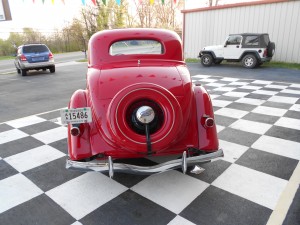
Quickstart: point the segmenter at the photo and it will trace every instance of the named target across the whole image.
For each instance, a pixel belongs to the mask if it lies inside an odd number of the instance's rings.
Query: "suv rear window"
[[[113,43],[110,47],[109,53],[114,56],[117,55],[123,55],[142,54],[163,54],[164,50],[163,45],[159,42],[155,40],[123,40]]]
[[[45,52],[49,51],[47,47],[44,45],[32,45],[28,46],[24,46],[23,49],[23,53],[35,53],[40,52],[38,53]]]

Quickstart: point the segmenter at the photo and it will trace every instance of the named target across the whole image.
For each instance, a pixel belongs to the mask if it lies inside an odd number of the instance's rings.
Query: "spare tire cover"
[[[268,46],[267,47],[267,55],[268,57],[272,57],[274,55],[275,51],[275,43],[273,42],[269,42]]]
[[[126,119],[126,113],[131,105],[140,100],[149,100],[154,102],[159,105],[163,112],[164,118],[161,128],[151,135],[151,143],[153,151],[159,151],[167,148],[172,143],[175,141],[183,122],[181,108],[175,96],[169,91],[161,86],[150,83],[138,83],[126,87],[117,93],[110,103],[107,113],[108,126],[114,140],[122,149],[126,149],[132,151],[145,153],[147,152],[146,137],[145,135],[138,134],[130,128]]]

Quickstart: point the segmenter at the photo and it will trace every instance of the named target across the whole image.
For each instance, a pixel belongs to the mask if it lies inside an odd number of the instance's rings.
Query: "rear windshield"
[[[119,55],[123,55],[142,54],[164,54],[164,50],[163,45],[159,42],[155,40],[122,40],[120,41],[114,42],[110,47],[109,53],[114,56]]]
[[[45,52],[49,51],[47,47],[44,45],[32,45],[30,46],[24,46],[23,49],[23,53],[34,53]]]

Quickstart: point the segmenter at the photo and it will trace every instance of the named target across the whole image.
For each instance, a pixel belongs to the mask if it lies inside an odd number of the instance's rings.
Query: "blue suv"
[[[49,69],[51,73],[55,73],[55,67],[53,54],[52,53],[46,45],[42,44],[26,44],[28,45],[23,45],[19,46],[17,50],[17,54],[14,62],[18,73],[21,73],[22,76],[26,76],[28,70],[41,70],[46,71],[44,70]]]

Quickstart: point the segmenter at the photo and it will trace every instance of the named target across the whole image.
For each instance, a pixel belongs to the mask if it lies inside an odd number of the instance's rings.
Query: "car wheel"
[[[21,70],[17,68],[16,69],[18,74],[22,73],[21,72]]]
[[[55,73],[55,66],[53,66],[49,69],[50,71],[50,73]]]
[[[267,47],[267,56],[269,57],[273,57],[273,56],[275,53],[275,43],[273,42],[269,42],[268,46]]]
[[[201,61],[202,65],[208,67],[212,65],[213,61],[213,59],[211,55],[209,54],[205,54],[201,57]]]
[[[242,60],[242,65],[246,68],[252,69],[252,68],[256,67],[257,63],[257,60],[255,56],[251,54],[247,54],[249,55],[244,56]]]
[[[21,69],[21,74],[22,76],[26,76],[27,75],[27,71],[25,69]]]

